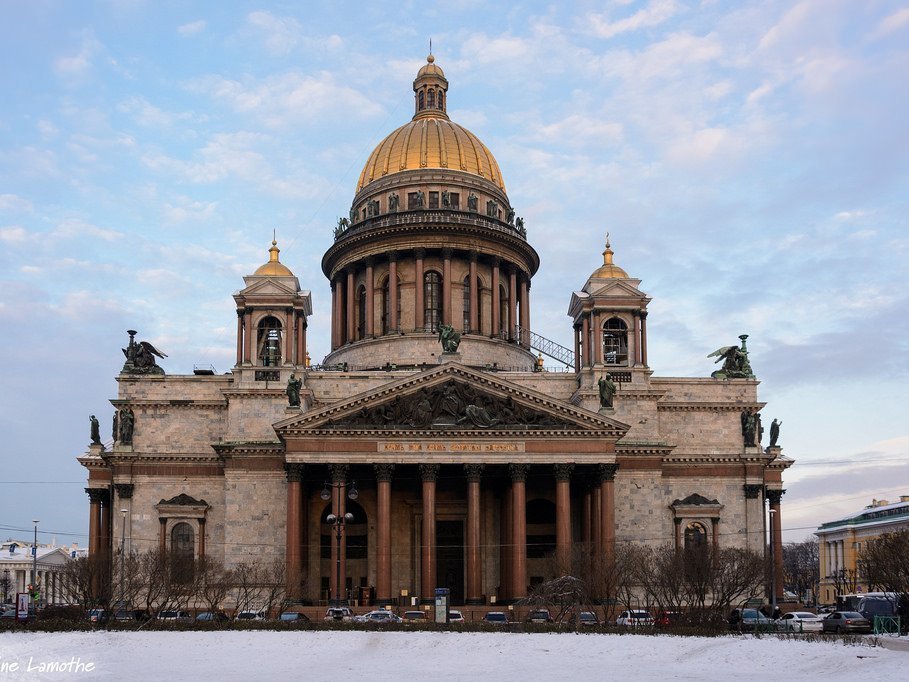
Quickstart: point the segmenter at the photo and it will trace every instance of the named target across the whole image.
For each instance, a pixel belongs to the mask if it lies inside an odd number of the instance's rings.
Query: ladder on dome
[[[516,338],[523,339],[529,339],[529,344],[532,349],[544,354],[564,364],[571,369],[575,366],[575,353],[570,349],[540,335],[528,329],[524,329],[520,325],[516,325]]]

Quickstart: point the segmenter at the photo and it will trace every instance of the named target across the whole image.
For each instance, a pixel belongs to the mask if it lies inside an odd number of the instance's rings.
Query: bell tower
[[[269,260],[250,275],[244,277],[245,288],[234,294],[237,312],[237,343],[236,368],[250,367],[262,371],[271,371],[278,376],[280,368],[305,368],[307,351],[306,342],[307,319],[312,313],[311,293],[300,289],[298,278],[279,259],[280,250],[273,239],[269,254]]]

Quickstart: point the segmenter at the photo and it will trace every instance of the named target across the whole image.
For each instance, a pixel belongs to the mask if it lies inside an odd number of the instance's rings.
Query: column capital
[[[118,498],[123,499],[131,499],[133,495],[134,489],[134,484],[130,483],[115,483],[114,488],[117,494]]]
[[[597,478],[600,482],[607,481],[614,481],[616,473],[619,467],[619,465],[615,463],[609,464],[599,464],[597,468]]]
[[[490,261],[491,265],[495,267],[499,267],[502,263],[502,259],[498,256],[491,256]]]
[[[469,482],[477,482],[481,480],[485,465],[481,464],[465,464],[464,467],[466,477]]]
[[[296,463],[285,463],[284,467],[286,475],[286,480],[289,482],[298,482],[302,481],[305,469],[305,465]]]
[[[388,482],[392,480],[395,468],[395,464],[385,463],[380,464],[374,464],[374,468],[376,473],[376,480],[382,482]]]
[[[782,497],[786,491],[785,489],[766,489],[765,494],[771,505],[779,505]]]
[[[509,466],[509,472],[513,482],[525,482],[530,466],[529,464],[511,463]]]
[[[437,480],[440,467],[438,464],[420,464],[419,467],[422,481],[427,482],[434,482]]]
[[[469,257],[469,261],[475,263],[478,261],[479,257],[479,252],[475,249],[471,249],[468,254]]]
[[[414,257],[418,259],[422,259],[425,258],[426,254],[426,249],[422,248],[415,248],[414,251]]]
[[[399,258],[399,254],[397,251],[393,250],[387,252],[387,257],[389,262],[396,262]]]
[[[109,497],[108,490],[103,488],[85,488],[85,492],[89,497],[90,503],[96,504],[107,502]]]
[[[372,256],[367,256],[367,257],[363,259],[363,264],[364,262],[365,267],[372,267],[374,266],[376,261],[374,257]]]
[[[553,465],[556,480],[557,479],[563,481],[570,480],[575,465],[572,463],[562,463],[558,464]]]
[[[443,259],[451,259],[451,258],[453,254],[453,249],[450,247],[442,247],[441,252]]]
[[[328,466],[332,481],[333,483],[345,482],[347,478],[349,470],[349,466],[345,464],[329,464]]]
[[[746,499],[757,499],[764,488],[764,486],[760,484],[744,484],[743,487]]]

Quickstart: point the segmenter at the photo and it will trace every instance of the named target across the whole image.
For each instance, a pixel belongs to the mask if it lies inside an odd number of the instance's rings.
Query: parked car
[[[824,618],[809,612],[794,611],[785,614],[774,621],[777,629],[792,632],[817,632],[821,631]]]
[[[304,613],[293,611],[285,611],[280,614],[279,619],[282,622],[287,622],[300,624],[312,622]]]
[[[348,622],[353,620],[353,613],[349,607],[329,607],[327,610],[323,620],[328,621],[341,621]]]
[[[641,610],[627,610],[622,612],[616,620],[616,625],[621,625],[634,627],[643,626],[654,626],[654,620],[648,611]]]
[[[238,612],[234,620],[241,621],[261,621],[266,619],[266,613],[264,610],[258,611],[245,610]]]
[[[552,623],[553,619],[548,609],[536,609],[528,614],[526,621],[527,623],[540,624]]]
[[[156,620],[174,622],[188,623],[193,621],[192,616],[187,611],[181,610],[164,610],[159,613]]]
[[[403,619],[390,611],[384,610],[376,610],[369,612],[362,617],[362,622],[374,624],[389,624],[402,623]]]
[[[822,621],[822,632],[847,633],[870,633],[872,630],[872,622],[859,613],[852,611],[836,611]]]
[[[231,619],[224,613],[219,611],[215,612],[208,611],[199,613],[195,618],[196,622],[209,623],[222,623],[227,622]]]
[[[418,623],[423,623],[427,622],[427,617],[425,611],[416,610],[411,611],[405,611],[403,615],[403,619],[405,622]]]
[[[599,621],[597,615],[591,611],[581,611],[578,617],[578,625],[585,627],[595,627],[599,626]]]
[[[454,624],[462,624],[466,622],[464,617],[461,611],[457,610],[449,610],[449,623]]]
[[[102,624],[107,623],[110,617],[110,613],[104,609],[91,609],[88,613],[88,621],[94,624]]]
[[[667,627],[673,625],[677,625],[681,619],[681,613],[677,611],[672,611],[665,610],[658,612],[654,620],[655,625],[661,627]]]
[[[731,629],[740,631],[767,630],[771,629],[773,622],[757,609],[753,608],[745,608],[743,609],[734,609],[728,618],[728,623]]]
[[[498,626],[507,626],[509,623],[507,616],[504,612],[498,611],[490,611],[483,616],[483,621],[486,623]]]

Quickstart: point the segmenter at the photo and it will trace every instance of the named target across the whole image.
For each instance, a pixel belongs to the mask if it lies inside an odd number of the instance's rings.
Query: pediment
[[[167,500],[163,499],[157,504],[161,505],[190,506],[208,506],[205,500],[197,500],[191,496],[185,493],[182,493]]]
[[[282,277],[284,278],[255,278],[257,280],[250,282],[251,278],[246,278],[248,286],[237,293],[248,298],[256,296],[272,296],[276,295],[285,296],[295,296],[298,294],[296,278]]]
[[[694,493],[681,500],[677,499],[673,501],[672,506],[692,506],[715,505],[719,505],[719,501],[715,499],[711,500],[697,493]]]
[[[278,422],[274,427],[280,437],[304,435],[308,432],[335,432],[364,431],[386,433],[418,432],[436,434],[464,433],[485,434],[501,432],[558,432],[567,434],[583,432],[618,439],[630,428],[622,423],[522,387],[491,373],[478,371],[456,363],[449,364],[402,379],[320,410]]]
[[[598,298],[602,297],[643,298],[647,296],[637,287],[641,280],[611,279],[590,279],[583,290],[591,296]]]

